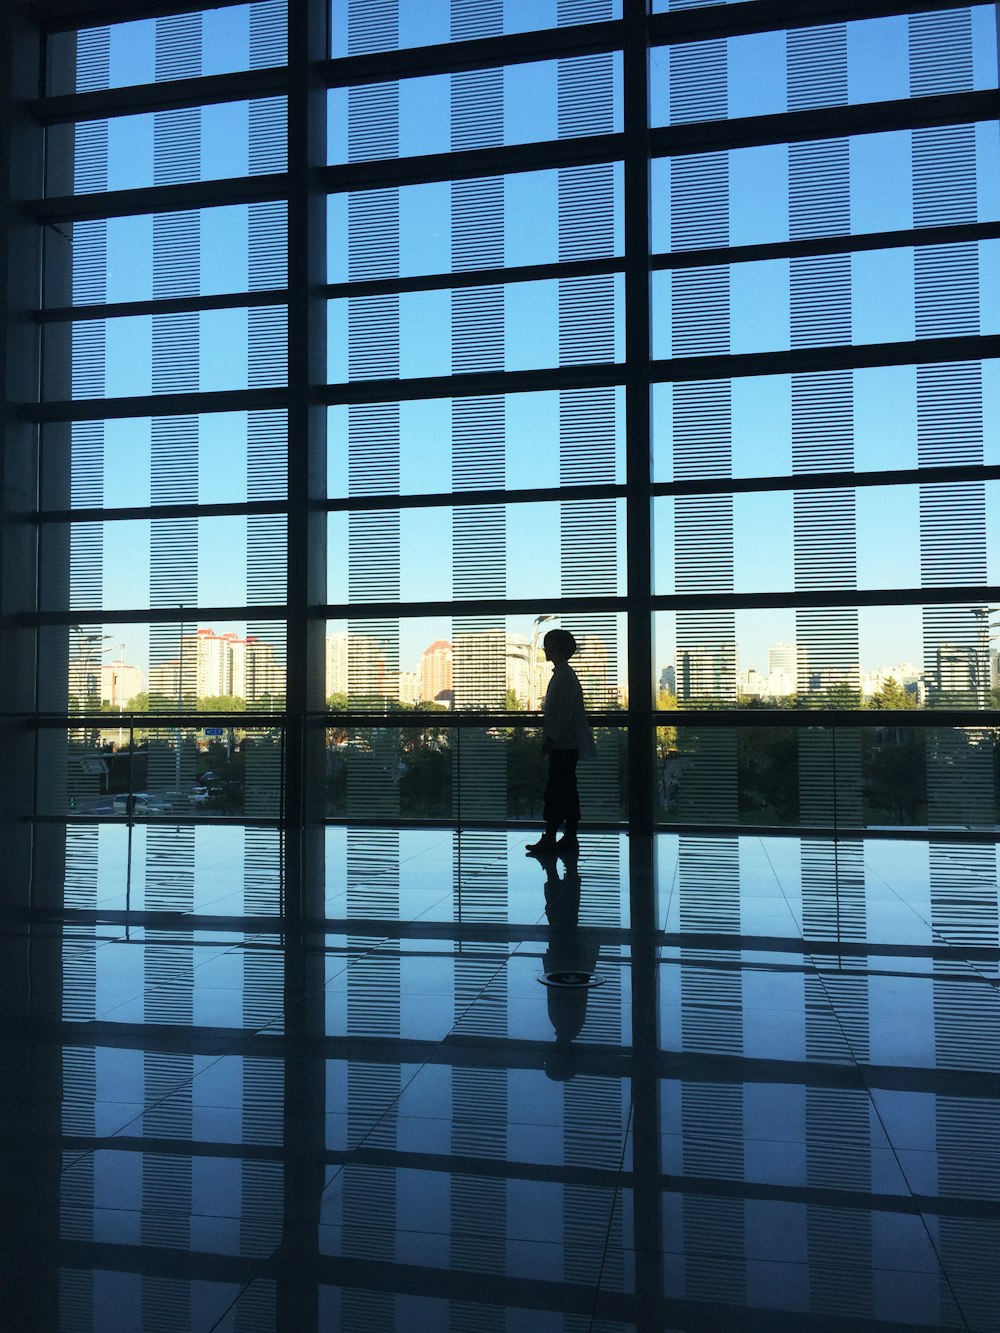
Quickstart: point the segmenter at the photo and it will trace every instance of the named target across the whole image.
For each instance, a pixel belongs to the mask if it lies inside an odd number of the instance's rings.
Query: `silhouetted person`
[[[543,814],[546,830],[539,841],[527,847],[528,853],[535,855],[555,853],[578,854],[577,832],[580,819],[580,808],[576,777],[577,762],[596,756],[596,748],[585,710],[581,685],[568,660],[578,651],[573,634],[564,629],[555,629],[545,635],[543,645],[546,659],[553,664],[552,676],[545,696],[542,753],[548,757],[548,776],[544,796]],[[566,826],[563,838],[556,839],[560,825]]]

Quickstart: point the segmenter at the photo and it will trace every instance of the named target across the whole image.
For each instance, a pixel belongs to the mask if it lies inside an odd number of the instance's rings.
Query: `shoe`
[[[566,858],[578,858],[580,851],[580,846],[578,838],[574,835],[565,835],[556,841],[555,846],[556,854]]]
[[[526,854],[534,856],[552,856],[556,854],[558,845],[555,839],[544,835],[536,843],[526,845]]]

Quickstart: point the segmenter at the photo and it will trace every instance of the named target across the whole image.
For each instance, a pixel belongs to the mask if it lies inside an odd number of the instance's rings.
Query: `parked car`
[[[150,793],[139,792],[132,794],[131,798],[125,794],[116,796],[112,803],[112,813],[124,815],[129,813],[129,804],[131,799],[131,814],[136,815],[160,815],[170,813],[173,809],[172,804],[161,797]]]

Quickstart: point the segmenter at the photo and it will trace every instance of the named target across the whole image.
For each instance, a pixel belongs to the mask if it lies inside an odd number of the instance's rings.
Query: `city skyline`
[[[806,646],[782,639],[769,646],[766,672],[742,662],[740,643],[687,646],[655,671],[654,693],[669,692],[680,702],[699,697],[779,698],[825,690],[836,684],[847,684],[867,699],[893,680],[908,690],[919,705],[927,702],[929,691],[974,690],[976,679],[983,679],[986,690],[1000,688],[1000,649],[942,643],[937,646],[935,665],[929,668],[905,658],[837,671],[809,668]],[[276,646],[249,635],[203,626],[181,638],[190,655],[182,667],[183,653],[152,666],[126,662],[118,643],[118,658],[101,662],[87,649],[69,658],[69,694],[100,695],[101,702],[124,709],[138,695],[235,698],[250,702],[284,693],[285,667],[276,657]],[[402,703],[436,702],[461,708],[454,691],[455,640],[435,638],[409,667],[389,661],[384,640],[340,629],[325,637],[325,696],[348,695],[395,697]],[[477,691],[497,701],[511,691],[527,707],[532,693],[529,638],[520,633],[491,629],[456,636],[466,649],[467,703],[478,704]],[[628,695],[624,671],[615,682],[608,680],[605,645],[584,635],[574,666],[592,698],[609,700],[611,686],[619,703]],[[541,705],[547,678],[541,639],[536,643],[536,707]]]

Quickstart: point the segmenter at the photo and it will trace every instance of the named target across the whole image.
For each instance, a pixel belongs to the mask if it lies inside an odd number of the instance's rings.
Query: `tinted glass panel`
[[[326,625],[326,697],[330,710],[417,711],[458,710],[520,711],[541,709],[552,669],[544,659],[544,635],[557,626],[572,631],[579,647],[572,664],[581,683],[587,707],[593,710],[618,710],[627,698],[627,679],[625,618],[621,615],[556,615],[543,613],[536,618],[509,616],[486,621],[457,617],[330,621]]]
[[[44,333],[46,398],[59,400],[143,396],[148,394],[277,387],[287,382],[287,308],[280,306],[155,315],[140,315],[46,325]]]
[[[123,610],[146,607],[236,606],[284,602],[286,598],[286,561],[287,521],[284,515],[225,516],[213,517],[111,520],[103,522],[55,523],[42,527],[41,548],[46,565],[41,599],[45,609],[64,610],[72,607]]]
[[[991,6],[979,6],[908,16],[904,14],[810,28],[766,32],[654,48],[651,57],[651,123],[661,125],[759,115],[997,87],[996,20]]]
[[[652,419],[654,480],[664,482],[709,477],[785,476],[826,471],[870,471],[961,464],[1000,463],[1000,361],[973,361],[956,365],[879,367],[832,373],[744,377],[714,382],[711,393],[700,383],[654,384]]]
[[[328,201],[328,269],[330,282],[360,281],[618,256],[623,252],[622,163],[609,163],[458,181],[441,181],[375,191],[333,194]]]
[[[437,376],[486,370],[507,371],[622,361],[624,354],[624,281],[621,274],[601,276],[384,296],[358,297],[330,302],[328,372],[330,384],[351,380]]]
[[[552,28],[621,17],[621,0],[592,0],[582,3],[559,3],[555,0],[500,0],[487,7],[473,4],[460,8],[447,0],[401,0],[386,10],[373,10],[370,5],[344,3],[340,0],[332,0],[332,53],[334,57],[429,45]]]
[[[584,484],[621,484],[624,480],[624,390],[620,386],[473,398],[425,399],[396,404],[339,406],[329,409],[329,459],[328,486],[330,497],[381,493],[413,495],[477,489],[522,489]],[[486,429],[494,446],[489,457],[483,457],[479,445]],[[372,469],[370,450],[378,440],[381,468]]]
[[[286,170],[286,101],[282,96],[89,121],[52,127],[47,130],[48,194],[84,194],[279,172]],[[71,176],[66,173],[67,163],[76,163]]]
[[[739,610],[726,612],[664,611],[655,612],[655,696],[659,709],[696,707],[892,709],[1000,707],[1000,679],[991,610],[983,605],[845,606]]]
[[[285,499],[287,492],[287,416],[282,410],[205,414],[194,417],[121,418],[104,421],[47,425],[43,431],[42,495],[44,509],[136,507],[190,501],[206,504]],[[186,440],[184,487],[166,464],[175,457],[174,448],[179,437]]]
[[[135,726],[130,729],[106,728],[44,729],[39,732],[39,813],[113,819],[155,820],[172,823],[198,818],[228,817],[274,819],[279,815],[283,775],[282,736],[280,730],[238,726],[224,729],[221,738],[193,728]]]
[[[49,92],[55,94],[90,91],[202,75],[206,76],[284,64],[287,53],[286,0],[253,0],[246,4],[57,33],[49,38]]]
[[[540,598],[572,595],[621,595],[624,587],[624,502],[600,500],[568,504],[540,503],[337,513],[330,515],[328,547],[328,599],[330,603],[447,600],[455,598]]]
[[[664,724],[657,729],[657,800],[660,823],[803,825],[829,829],[904,827],[923,829],[996,828],[1000,812],[995,731],[985,729],[906,727],[716,727]]]
[[[184,215],[152,214],[68,223],[46,231],[46,305],[88,305],[283,288],[287,282],[287,204],[278,202],[187,211]],[[185,263],[181,272],[174,261],[182,253]]]
[[[327,730],[327,817],[376,817],[394,819],[430,818],[461,822],[478,819],[537,819],[541,816],[546,767],[538,730],[512,726],[482,727],[428,726],[425,718],[412,728],[364,727],[332,727]],[[602,728],[594,732],[599,754],[577,772],[582,803],[591,821],[622,819],[626,807],[627,741],[625,730]]]
[[[997,528],[1000,482],[918,486],[886,486],[659,498],[653,503],[656,534],[655,585],[657,593],[768,592],[814,588],[897,588],[1000,581],[1000,544],[987,538]]]
[[[398,82],[329,91],[327,160],[332,164],[538,142],[542,140],[619,132],[621,128],[621,53],[609,53],[509,66],[490,70],[407,78]],[[580,105],[570,105],[560,94],[575,84],[581,95]]]
[[[1000,330],[1000,315],[992,294],[1000,285],[1000,242],[986,241],[945,246],[885,249],[807,259],[783,259],[653,273],[653,352],[655,357],[784,351],[794,347],[876,344],[926,337],[992,334]]]
[[[654,252],[777,243],[809,237],[902,230],[921,226],[996,220],[1000,213],[1000,131],[994,121],[927,130],[905,130],[820,141],[768,145],[653,160],[651,171],[651,221]],[[953,160],[954,174],[928,197],[929,148],[937,159],[947,153]]]
[[[41,709],[46,712],[105,713],[111,726],[126,714],[153,712],[280,712],[285,706],[286,634],[283,622],[242,621],[224,622],[212,618],[211,622],[191,620],[182,624],[132,622],[101,624],[43,626],[39,631]]]

